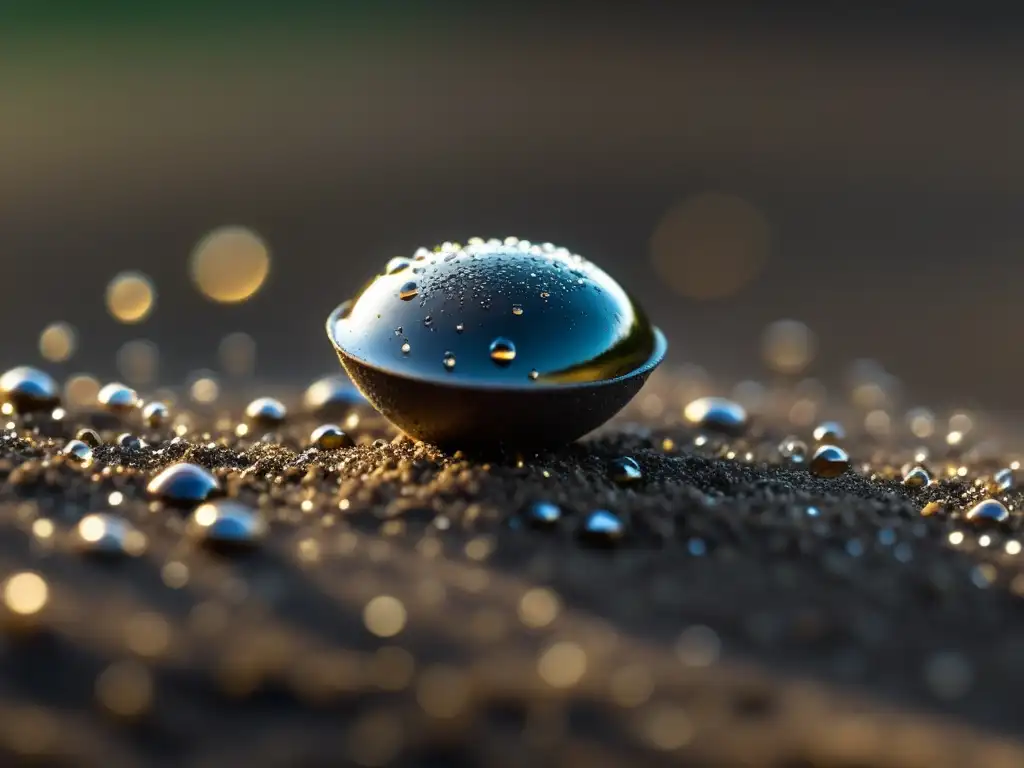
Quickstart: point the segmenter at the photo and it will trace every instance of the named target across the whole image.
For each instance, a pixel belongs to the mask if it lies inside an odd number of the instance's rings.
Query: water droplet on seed
[[[529,372],[528,376],[532,381],[536,381],[539,377],[539,372],[535,369],[534,369]]]
[[[460,323],[457,324],[455,328],[457,333],[462,333],[464,330],[464,324],[460,322]]]
[[[395,257],[388,261],[385,271],[389,275],[397,274],[406,269],[410,266],[410,262],[406,259],[402,257]]]
[[[456,364],[456,359],[454,354],[449,351],[445,353],[443,359],[443,363],[444,367],[448,370],[453,370]]]
[[[507,339],[499,337],[494,340],[490,346],[490,356],[493,361],[500,365],[508,365],[516,358],[516,350],[514,344]]]
[[[401,347],[401,351],[404,355],[408,355],[411,350],[411,346],[408,342],[404,342]]]
[[[399,298],[404,301],[408,301],[412,299],[417,295],[419,290],[417,284],[414,282],[407,282],[399,289]]]
[[[523,314],[523,310],[522,306],[518,304],[514,304],[512,307],[512,313],[517,316],[521,316]]]

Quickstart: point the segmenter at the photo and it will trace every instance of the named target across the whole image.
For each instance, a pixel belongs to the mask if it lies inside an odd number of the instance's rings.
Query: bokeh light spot
[[[101,384],[95,377],[87,374],[77,374],[70,377],[66,382],[64,388],[64,395],[65,401],[69,406],[81,408],[94,406],[97,400]]]
[[[155,305],[155,288],[150,278],[140,272],[122,272],[115,276],[108,285],[106,293],[106,302],[108,310],[113,317],[123,323],[130,324],[139,323],[148,317]]]
[[[385,595],[380,595],[370,600],[365,607],[363,613],[364,624],[371,633],[379,637],[392,637],[400,633],[404,628],[407,618],[406,610],[402,602],[393,596]]]
[[[47,326],[40,335],[39,348],[41,355],[46,359],[52,362],[62,362],[67,360],[74,354],[77,343],[77,335],[75,329],[69,323],[57,322]]]
[[[762,339],[762,354],[765,362],[771,370],[785,374],[797,374],[804,370],[813,358],[816,350],[815,336],[808,326],[798,320],[782,319],[769,324],[765,329]]]
[[[705,193],[685,199],[669,210],[658,224],[651,238],[651,254],[655,270],[674,292],[689,298],[705,300],[724,298],[735,294],[756,277],[767,258],[770,246],[770,228],[765,217],[749,203],[735,196],[718,193]]]
[[[215,230],[203,238],[194,249],[190,261],[190,271],[193,280],[201,292],[210,299],[223,303],[235,303],[247,300],[257,292],[266,280],[270,267],[270,255],[267,246],[259,236],[247,228],[235,226],[227,226]]]
[[[125,342],[119,349],[116,356],[117,369],[126,382],[134,386],[152,384],[156,379],[159,366],[159,349],[154,342],[142,339]]]
[[[218,353],[221,367],[225,374],[238,377],[252,376],[255,371],[257,349],[256,343],[252,336],[244,332],[236,332],[225,336],[220,343]]]
[[[191,383],[189,390],[190,398],[195,402],[201,404],[210,404],[216,402],[220,395],[220,386],[214,374],[208,371],[201,371],[195,373],[190,377]]]
[[[3,593],[4,601],[10,611],[20,615],[31,615],[39,612],[46,604],[49,598],[49,589],[45,580],[37,573],[26,571],[12,575],[4,584]]]

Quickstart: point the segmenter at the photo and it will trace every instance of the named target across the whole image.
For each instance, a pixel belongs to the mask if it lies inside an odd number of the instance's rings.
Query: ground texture
[[[821,478],[777,456],[773,431],[730,441],[675,422],[628,413],[604,432],[556,453],[487,459],[450,455],[400,437],[367,410],[348,422],[360,445],[332,451],[307,451],[304,438],[323,418],[295,417],[262,442],[196,426],[170,445],[171,430],[134,429],[153,443],[140,449],[100,446],[86,465],[55,456],[78,425],[94,422],[108,440],[121,428],[96,414],[18,425],[0,445],[0,574],[5,581],[0,652],[0,746],[5,764],[241,766],[696,766],[993,768],[1024,765],[1020,696],[1024,686],[1024,558],[1018,552],[1017,490],[1000,493],[1012,516],[994,528],[980,528],[962,519],[964,510],[987,493],[975,480],[998,466],[971,466],[965,477],[949,477],[957,457],[931,462],[938,484],[915,490],[898,482],[898,462],[850,445],[855,467],[838,479]],[[268,537],[249,552],[218,553],[186,536],[186,513],[146,496],[146,484],[157,470],[181,460],[211,468],[227,490],[269,521]],[[139,556],[105,557],[79,550],[73,531],[84,513],[111,511],[145,533],[147,545]],[[586,536],[587,515],[605,509],[623,522],[622,538]],[[521,513],[539,499],[560,505],[564,517],[546,526]],[[643,475],[623,486],[608,467],[625,455],[636,460]],[[933,515],[920,514],[928,500],[940,502]]]

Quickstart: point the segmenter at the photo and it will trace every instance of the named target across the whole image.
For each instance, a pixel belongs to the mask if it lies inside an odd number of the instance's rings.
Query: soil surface
[[[172,424],[155,430],[102,413],[15,420],[0,442],[0,621],[0,750],[5,764],[232,766],[720,766],[921,768],[1024,765],[1020,695],[1024,687],[1024,576],[1019,491],[987,488],[987,477],[999,467],[950,456],[925,462],[936,483],[916,489],[899,482],[904,453],[852,442],[853,467],[838,478],[822,478],[777,453],[781,433],[768,428],[728,439],[634,407],[605,430],[563,450],[534,456],[476,457],[446,454],[398,435],[369,409],[291,418],[283,425],[236,434],[235,425],[194,417],[172,444]],[[264,540],[225,552],[189,534],[188,512],[145,491],[156,471],[183,460],[213,470],[227,495],[246,504],[270,526]],[[81,517],[108,511],[145,534],[145,550],[103,556],[75,535]],[[307,449],[308,435],[324,419],[341,423],[359,444],[331,451]],[[104,442],[85,463],[58,455],[68,439],[86,422],[98,427]],[[1008,521],[981,525],[965,520],[965,510],[994,492],[1011,511]],[[122,431],[133,431],[151,444],[134,449],[111,444]],[[640,466],[640,477],[623,478],[614,461],[628,455]],[[530,513],[538,500],[559,505],[559,519]],[[622,530],[594,530],[602,520]]]

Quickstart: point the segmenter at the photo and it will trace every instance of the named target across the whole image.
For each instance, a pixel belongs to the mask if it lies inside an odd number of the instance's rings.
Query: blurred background
[[[512,6],[447,2],[52,2],[6,0],[0,10],[0,224],[2,365],[41,364],[56,375],[127,379],[142,389],[191,381],[301,383],[338,367],[321,326],[327,314],[393,256],[444,240],[511,235],[564,245],[596,261],[638,295],[671,340],[671,360],[726,386],[783,374],[847,394],[864,377],[884,383],[888,407],[982,408],[1011,415],[1019,406],[1024,359],[1015,355],[1024,272],[1024,149],[1024,60],[1019,13],[989,14],[953,2],[903,4],[900,12],[824,3],[628,3],[587,15],[523,1]]]

